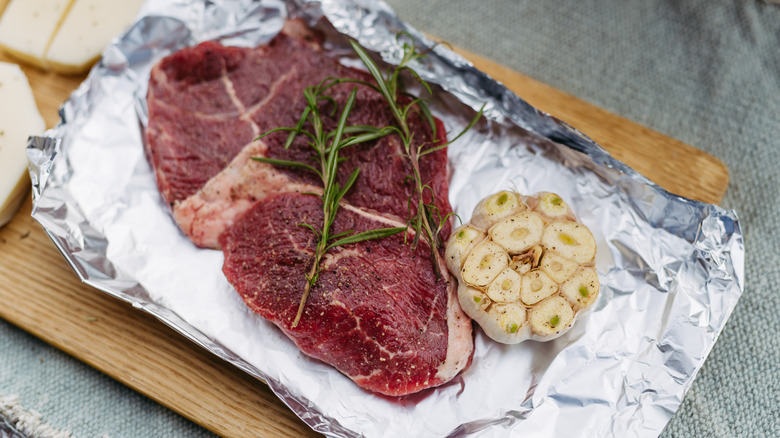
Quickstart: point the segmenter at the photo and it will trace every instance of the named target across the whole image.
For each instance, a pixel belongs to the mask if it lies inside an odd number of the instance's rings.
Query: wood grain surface
[[[264,383],[244,373],[193,344],[154,318],[80,282],[38,224],[30,216],[31,204],[28,200],[12,222],[0,230],[0,317],[8,321],[222,436],[229,437],[295,437],[318,436],[275,397]],[[720,161],[701,151],[586,103],[574,97],[470,53],[461,52],[478,67],[542,110],[566,121],[598,142],[616,157],[671,192],[710,203],[719,203],[728,185],[728,171]],[[37,104],[49,128],[58,122],[58,107],[85,77],[67,77],[23,67],[33,88]],[[9,61],[1,53],[0,61]]]

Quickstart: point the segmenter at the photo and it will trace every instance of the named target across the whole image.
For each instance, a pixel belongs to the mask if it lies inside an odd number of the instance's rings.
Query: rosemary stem
[[[321,254],[319,246],[318,246],[313,265],[306,277],[307,281],[299,306],[296,316],[292,324],[292,328],[296,328],[300,320],[308,298],[310,292],[313,285],[316,280],[315,275],[317,275],[317,272],[322,254]]]
[[[440,260],[441,256],[438,250],[438,237],[432,228],[430,222],[423,197],[424,193],[419,165],[419,159],[416,148],[408,148],[411,159],[411,163],[415,177],[416,189],[418,198],[417,205],[417,215],[421,217],[423,230],[417,231],[423,231],[430,248],[434,271],[437,281],[441,278]]]
[[[318,153],[320,160],[321,171],[323,186],[323,224],[319,240],[313,258],[313,262],[308,274],[305,277],[307,281],[302,296],[295,319],[292,324],[292,328],[296,328],[300,320],[311,290],[317,280],[320,267],[320,261],[325,251],[329,237],[329,224],[331,216],[331,203],[327,201],[332,198],[333,185],[329,183],[331,176],[329,162],[337,158],[337,145],[333,144],[328,155],[326,157],[327,142],[324,135],[322,121],[318,116],[318,112],[316,108],[316,100],[313,100],[313,111],[315,115],[312,119],[312,124],[314,128],[315,139],[314,146]]]

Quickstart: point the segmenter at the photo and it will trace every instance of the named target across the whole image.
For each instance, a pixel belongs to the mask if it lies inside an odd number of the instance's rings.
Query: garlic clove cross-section
[[[576,220],[574,215],[568,203],[567,203],[557,194],[549,192],[542,192],[529,199],[529,207],[542,215],[548,220],[569,220],[573,221]]]
[[[577,263],[582,264],[592,260],[595,256],[596,248],[595,240],[589,230],[583,224],[572,221],[556,221],[549,224],[544,230],[541,243],[544,248],[549,251],[555,251],[560,255]]]
[[[510,253],[521,253],[529,249],[540,241],[544,231],[544,221],[540,215],[531,211],[524,211],[505,218],[491,227],[489,233],[491,240],[498,243]]]
[[[484,287],[491,283],[509,264],[510,260],[506,251],[499,245],[489,240],[486,240],[479,244],[471,250],[466,259],[461,270],[462,280],[471,285]]]
[[[457,228],[454,230],[446,243],[445,250],[445,261],[450,272],[457,273],[456,276],[460,279],[460,272],[467,254],[486,237],[486,232],[468,224]]]
[[[522,211],[527,210],[527,206],[517,192],[507,191],[502,191],[482,199],[478,204],[473,211],[470,224],[475,227],[483,229],[487,229],[500,220],[512,214]]]
[[[596,242],[592,234],[585,225],[577,221],[570,206],[556,193],[544,192],[531,196],[524,196],[512,191],[501,191],[480,201],[475,208],[470,222],[456,229],[447,241],[445,252],[448,268],[459,279],[458,297],[464,312],[477,322],[489,337],[501,343],[514,344],[528,339],[544,341],[554,339],[569,330],[580,313],[596,301],[600,287],[598,275],[595,268]]]

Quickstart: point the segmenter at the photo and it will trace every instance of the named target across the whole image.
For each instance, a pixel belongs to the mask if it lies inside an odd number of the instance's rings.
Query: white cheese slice
[[[0,19],[0,45],[11,55],[19,59],[43,68],[49,68],[45,59],[45,54],[51,40],[61,21],[70,7],[72,0],[11,0]]]
[[[28,136],[43,132],[45,128],[45,123],[37,108],[32,92],[26,77],[18,65],[9,63],[0,62],[0,227],[10,221],[25,198],[30,185],[27,169],[26,145]]]
[[[102,0],[75,0],[46,52],[45,57],[53,69],[65,73],[77,73],[85,70],[100,57],[101,53],[114,37],[128,27],[133,21],[145,0],[124,0],[119,2]]]

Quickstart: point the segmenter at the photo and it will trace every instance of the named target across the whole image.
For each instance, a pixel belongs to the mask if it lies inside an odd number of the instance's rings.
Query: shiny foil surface
[[[602,286],[597,301],[566,335],[548,343],[530,342],[509,346],[494,343],[477,328],[473,364],[447,385],[398,399],[366,393],[330,366],[306,357],[273,325],[251,313],[222,274],[222,252],[196,248],[179,230],[157,190],[153,173],[144,155],[145,97],[149,71],[155,62],[180,48],[215,38],[229,45],[254,46],[269,41],[280,29],[287,16],[301,17],[326,33],[326,48],[349,65],[359,65],[346,42],[350,36],[388,63],[398,62],[402,49],[395,35],[407,30],[424,50],[432,42],[399,20],[386,5],[365,0],[337,1],[228,1],[158,0],[145,5],[134,25],[105,51],[103,59],[61,109],[61,124],[28,143],[34,199],[34,215],[83,281],[152,314],[214,354],[267,382],[276,394],[314,430],[335,437],[552,436],[658,436],[677,409],[738,300],[744,284],[742,233],[735,213],[667,193],[609,155],[580,132],[535,109],[442,45],[413,67],[434,87],[433,109],[452,134],[460,131],[484,103],[486,118],[448,149],[452,170],[450,201],[465,223],[479,199],[500,189],[513,188],[526,195],[549,190],[561,195],[593,233],[599,246],[596,263]]]

